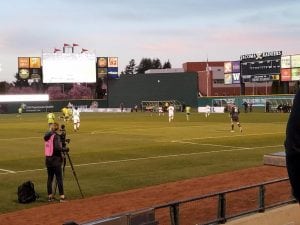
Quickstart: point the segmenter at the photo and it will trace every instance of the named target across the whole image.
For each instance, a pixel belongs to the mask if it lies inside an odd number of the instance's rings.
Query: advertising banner
[[[232,84],[232,74],[230,73],[226,73],[228,74],[224,74],[224,84]]]
[[[30,57],[30,68],[34,69],[38,69],[41,68],[41,58],[39,57]]]
[[[108,67],[108,58],[106,57],[98,57],[97,60],[97,67],[103,68]]]
[[[300,55],[292,55],[291,58],[291,64],[292,68],[299,67],[300,67]]]
[[[29,57],[18,57],[18,68],[22,68],[26,69],[30,68],[30,62]]]
[[[296,81],[300,80],[300,68],[293,68],[292,71],[292,81]]]
[[[108,60],[108,67],[113,67],[117,68],[118,66],[118,57],[109,57]]]
[[[233,61],[232,64],[232,72],[235,73],[240,73],[240,61]]]
[[[19,72],[20,73],[18,73],[20,78],[26,80],[24,79],[29,79],[30,73],[29,74],[29,69],[21,69],[20,67]]]
[[[291,56],[282,56],[281,59],[281,68],[291,68]]]
[[[241,82],[240,77],[240,73],[233,73],[232,76],[232,83],[235,84],[240,84]]]
[[[97,68],[97,77],[99,78],[103,78],[107,76],[107,68]]]
[[[292,80],[291,73],[291,69],[281,69],[281,81],[291,81]]]
[[[232,73],[232,63],[230,62],[224,62],[224,73]]]

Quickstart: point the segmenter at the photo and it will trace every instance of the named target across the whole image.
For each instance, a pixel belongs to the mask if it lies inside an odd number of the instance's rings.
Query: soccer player
[[[80,113],[77,107],[75,107],[75,109],[73,111],[73,118],[74,130],[75,132],[79,130],[80,122]]]
[[[174,113],[175,109],[173,105],[171,105],[166,109],[168,109],[169,121],[170,122],[174,120]]]
[[[53,125],[51,124],[54,124],[55,120],[55,115],[51,110],[47,115],[47,117],[49,128]]]
[[[18,116],[21,120],[22,111],[23,113],[23,108],[20,106],[18,109],[18,113],[17,118]]]
[[[231,132],[234,132],[234,124],[235,122],[238,126],[240,130],[240,132],[242,132],[242,128],[239,121],[239,112],[240,114],[239,108],[235,105],[233,105],[230,111],[231,125]]]
[[[65,122],[69,120],[69,114],[68,109],[69,108],[66,107],[62,108],[63,118]]]
[[[189,119],[190,115],[191,107],[190,106],[186,106],[185,108],[186,114],[186,118],[188,122],[190,118]]]
[[[206,119],[210,114],[211,110],[211,107],[208,105],[206,105],[205,114]]]
[[[158,109],[159,116],[164,115],[163,108],[162,106],[159,106]]]
[[[68,107],[67,111],[68,119],[69,121],[71,119],[73,112],[72,107]]]

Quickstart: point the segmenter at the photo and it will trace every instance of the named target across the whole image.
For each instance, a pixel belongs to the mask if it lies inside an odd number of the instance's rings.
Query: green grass
[[[190,121],[186,121],[184,113],[176,113],[174,122],[168,123],[167,116],[150,115],[149,113],[110,114],[100,113],[81,113],[81,130],[75,134],[72,130],[72,123],[67,124],[67,137],[71,138],[70,153],[81,186],[85,196],[92,196],[121,191],[158,184],[214,174],[262,165],[263,154],[282,151],[288,114],[255,112],[255,113],[241,113],[240,118],[244,133],[239,133],[237,127],[235,133],[230,133],[230,120],[227,114],[212,114],[209,118],[205,118],[203,114],[192,113]],[[23,114],[21,120],[14,115],[0,115],[0,156],[0,209],[0,213],[46,204],[46,172],[44,166],[43,136],[48,127],[45,114]],[[17,203],[17,186],[27,180],[33,180],[36,190],[41,196],[40,200],[32,204],[24,205]],[[71,199],[80,198],[80,194],[72,174],[71,169],[66,167],[65,188],[66,196]],[[4,169],[14,171],[16,173],[5,173]]]

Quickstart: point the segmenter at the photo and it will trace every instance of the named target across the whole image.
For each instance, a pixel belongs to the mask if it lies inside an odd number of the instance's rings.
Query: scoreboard
[[[268,81],[279,80],[280,78],[281,61],[282,51],[274,51],[272,52],[268,52],[258,53],[243,55],[240,57],[241,61],[241,75],[243,82],[264,82]]]

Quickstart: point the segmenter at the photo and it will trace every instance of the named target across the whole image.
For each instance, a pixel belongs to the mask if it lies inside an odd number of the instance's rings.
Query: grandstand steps
[[[279,152],[275,153],[264,155],[263,160],[264,165],[268,165],[284,167],[286,166],[286,161],[285,152]]]

